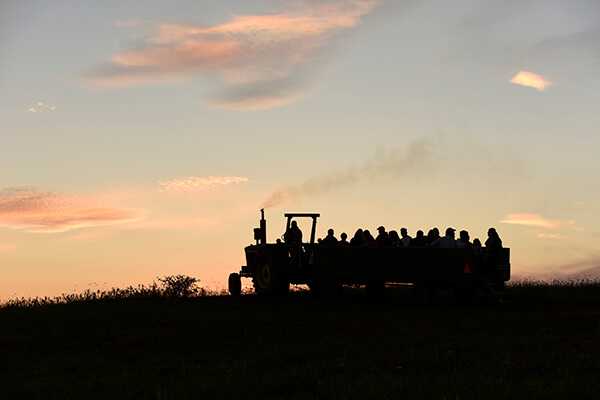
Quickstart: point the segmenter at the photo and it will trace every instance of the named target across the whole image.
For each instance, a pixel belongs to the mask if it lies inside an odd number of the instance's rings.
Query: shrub
[[[163,284],[165,295],[173,297],[186,297],[200,295],[204,295],[204,289],[200,289],[197,285],[198,279],[180,274],[180,275],[165,276],[164,278],[156,278]]]

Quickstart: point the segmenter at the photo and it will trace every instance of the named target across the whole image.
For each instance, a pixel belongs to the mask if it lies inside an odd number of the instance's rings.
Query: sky
[[[244,265],[244,247],[253,243],[253,231],[265,207],[268,241],[274,241],[284,232],[284,212],[320,212],[316,237],[324,237],[329,227],[352,236],[356,228],[416,231],[452,227],[484,240],[488,228],[494,226],[510,251],[514,279],[564,279],[570,277],[600,277],[600,158],[596,155],[600,144],[600,2],[579,0],[474,1],[308,0],[141,1],[4,0],[0,6],[0,299],[34,297],[151,283],[159,277],[182,274],[199,278],[203,287],[225,288],[228,275]]]

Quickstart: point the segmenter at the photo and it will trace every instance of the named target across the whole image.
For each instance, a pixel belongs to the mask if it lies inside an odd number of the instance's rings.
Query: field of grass
[[[249,294],[235,298],[228,296],[202,296],[202,292],[187,293],[192,297],[165,296],[163,292],[145,293],[131,289],[127,295],[84,296],[55,304],[35,305],[30,301],[7,303],[0,309],[0,399],[214,399],[244,398],[279,399],[363,399],[367,398],[452,399],[597,399],[600,388],[600,282],[580,280],[555,282],[519,282],[508,287],[512,303],[492,306],[480,298],[472,305],[459,304],[443,293],[429,306],[415,306],[407,287],[390,289],[379,302],[368,301],[362,290],[348,290],[342,300],[321,301],[304,292],[293,293],[282,299],[266,299]]]

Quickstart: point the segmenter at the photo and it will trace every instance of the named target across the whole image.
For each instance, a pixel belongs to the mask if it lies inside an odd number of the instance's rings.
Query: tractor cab
[[[317,218],[321,215],[317,213],[287,213],[283,215],[287,218],[287,220],[285,232],[290,232],[294,218],[312,218],[312,223],[311,227],[310,240],[309,244],[314,244],[315,240]],[[285,240],[285,234],[284,235],[284,242]]]

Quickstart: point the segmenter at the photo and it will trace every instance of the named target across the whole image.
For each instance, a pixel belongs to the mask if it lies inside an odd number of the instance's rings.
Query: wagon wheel
[[[321,279],[314,281],[309,284],[310,291],[315,294],[319,298],[329,300],[333,300],[341,297],[343,287],[342,283],[335,279],[331,278],[327,278],[325,279]]]
[[[372,280],[367,282],[366,286],[367,296],[372,300],[376,300],[382,297],[385,289],[385,282],[383,281],[376,280]]]
[[[286,261],[276,254],[263,253],[258,255],[254,263],[253,276],[253,283],[256,293],[260,295],[281,295],[289,292],[289,282],[286,275]]]
[[[454,288],[454,296],[457,301],[461,303],[467,304],[471,303],[475,300],[476,296],[476,291],[475,287],[462,287],[458,288]]]
[[[414,282],[412,289],[413,299],[415,304],[421,306],[425,306],[429,305],[433,302],[434,296],[434,291],[430,284],[423,282]]]

